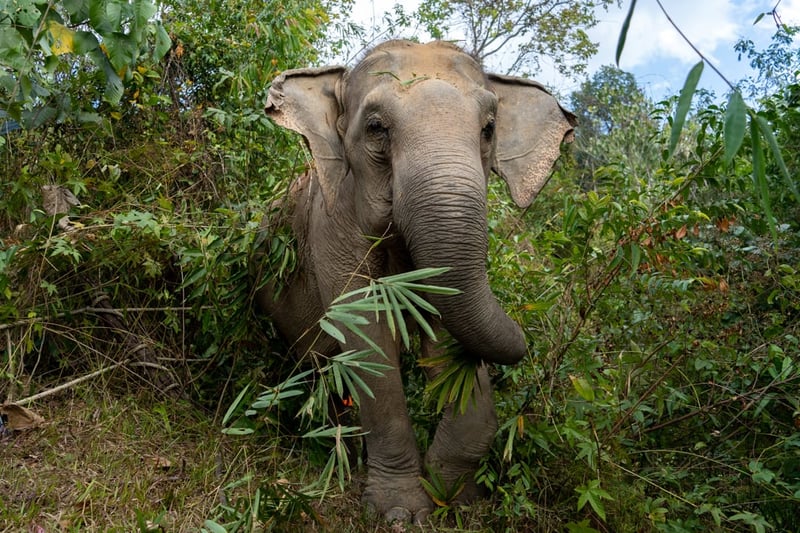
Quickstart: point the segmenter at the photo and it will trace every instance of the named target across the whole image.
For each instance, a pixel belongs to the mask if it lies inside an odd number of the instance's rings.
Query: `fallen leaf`
[[[9,429],[18,431],[36,428],[41,426],[44,422],[44,418],[30,410],[21,406],[13,404],[2,404],[0,407],[0,413],[3,417],[4,423]]]
[[[154,467],[164,470],[168,470],[173,466],[170,460],[166,458],[161,456],[156,455],[146,457],[146,461]]]

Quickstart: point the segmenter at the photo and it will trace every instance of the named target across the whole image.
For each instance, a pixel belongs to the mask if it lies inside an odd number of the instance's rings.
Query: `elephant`
[[[373,359],[392,367],[381,376],[361,375],[375,399],[362,394],[358,409],[366,447],[367,476],[361,500],[389,521],[422,522],[434,506],[420,482],[424,465],[447,483],[467,480],[459,498],[467,502],[481,493],[473,478],[480,461],[491,447],[497,428],[488,364],[514,365],[528,353],[523,329],[505,313],[490,289],[487,274],[487,185],[492,170],[506,181],[515,204],[526,208],[546,183],[563,142],[570,142],[576,121],[543,86],[531,80],[484,72],[477,60],[452,43],[436,41],[425,44],[396,39],[375,46],[351,69],[339,66],[290,70],[279,74],[271,84],[265,110],[275,124],[300,133],[312,155],[311,169],[292,184],[289,195],[289,223],[296,239],[298,264],[279,290],[269,283],[256,296],[256,305],[271,318],[277,330],[301,352],[311,351],[328,356],[369,346],[361,338],[344,329],[345,344],[321,332],[317,323],[336,296],[365,285],[368,279],[429,267],[450,267],[425,283],[458,289],[458,296],[431,294],[425,296],[441,315],[430,319],[436,330],[456,340],[463,355],[479,361],[473,398],[465,412],[448,406],[423,459],[420,454],[407,410],[400,367],[400,345],[385,322],[373,320],[363,329],[386,353]],[[421,357],[441,355],[443,347],[420,334]],[[442,369],[428,370],[429,379]]]

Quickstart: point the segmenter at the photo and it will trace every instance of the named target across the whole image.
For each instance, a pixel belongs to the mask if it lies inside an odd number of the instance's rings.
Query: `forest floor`
[[[257,520],[239,531],[278,531],[399,532],[419,530],[407,525],[388,525],[364,513],[358,499],[363,475],[357,472],[344,493],[332,489],[324,500],[304,500],[298,512],[294,491],[318,476],[324,465],[313,465],[303,451],[279,448],[273,440],[258,442],[258,438],[225,436],[214,416],[188,401],[156,399],[142,392],[113,392],[93,386],[73,389],[27,407],[45,419],[39,427],[20,431],[4,431],[0,440],[0,532],[32,532],[79,531],[160,532],[215,531],[205,520],[230,523],[230,513],[224,515],[225,509],[252,509],[254,496],[265,483],[285,488],[286,502],[275,502],[275,492],[261,490],[262,504],[277,505],[276,522]],[[486,505],[463,515],[459,530],[481,531],[479,515],[488,511]],[[451,526],[441,520],[435,531],[451,530]]]

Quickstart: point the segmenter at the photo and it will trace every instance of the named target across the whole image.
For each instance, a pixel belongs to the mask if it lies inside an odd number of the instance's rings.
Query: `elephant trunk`
[[[403,169],[395,168],[394,217],[416,268],[449,267],[447,272],[428,281],[432,284],[458,289],[461,293],[454,296],[428,295],[428,299],[441,314],[442,323],[467,352],[485,361],[500,364],[514,364],[524,357],[528,348],[522,330],[502,309],[489,287],[486,266],[488,248],[485,175],[478,157],[453,160],[453,146],[441,146],[437,157],[435,145],[427,144],[424,149],[425,157],[411,157]],[[398,172],[408,174],[397,179]]]

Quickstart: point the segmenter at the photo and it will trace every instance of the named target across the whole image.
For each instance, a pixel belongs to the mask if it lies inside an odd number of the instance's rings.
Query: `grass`
[[[305,511],[287,512],[297,494],[295,490],[317,478],[325,463],[313,461],[313,453],[296,447],[287,447],[287,439],[224,436],[213,416],[189,401],[164,401],[144,392],[122,394],[87,384],[27,407],[45,418],[44,426],[3,436],[0,442],[0,532],[100,531],[107,532],[160,531],[178,532],[199,531],[207,519],[228,524],[232,515],[224,510],[252,511],[253,496],[260,489],[263,498],[279,496],[271,503],[282,509],[282,518],[250,525],[245,531],[402,532],[420,530],[410,525],[390,525],[364,511],[359,501],[363,480],[363,469],[356,473],[343,494],[332,490],[324,500],[304,499]],[[437,531],[484,531],[493,507],[488,501],[445,518],[433,517]]]
[[[1,443],[4,459],[0,463],[0,531],[138,531],[143,524],[161,525],[167,531],[195,531],[219,502],[217,496],[220,480],[218,463],[234,455],[208,417],[186,402],[160,403],[142,395],[117,398],[98,390],[83,389],[70,397],[53,399],[30,407],[46,419],[44,426],[5,437]]]

